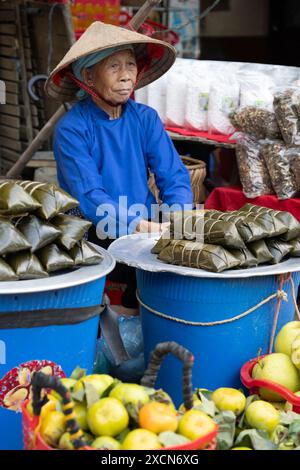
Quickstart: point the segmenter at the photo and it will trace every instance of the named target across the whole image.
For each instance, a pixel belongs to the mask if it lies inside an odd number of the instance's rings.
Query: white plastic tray
[[[266,276],[300,271],[300,258],[293,258],[275,265],[267,265],[245,269],[228,270],[221,273],[214,273],[199,269],[170,265],[159,260],[156,255],[151,253],[152,248],[160,237],[158,234],[136,234],[119,238],[111,244],[108,250],[111,255],[115,257],[116,261],[142,270],[154,272],[167,272],[185,276],[189,276],[203,278],[221,278],[225,279],[232,278],[244,278],[262,276]]]
[[[24,280],[8,282],[0,282],[0,302],[1,300],[1,295],[8,294],[16,294],[33,293],[49,291],[66,288],[89,283],[103,277],[109,273],[114,269],[116,263],[112,255],[102,248],[96,245],[94,246],[104,258],[101,264],[90,266],[86,266],[59,274],[54,273],[47,278],[31,280]]]

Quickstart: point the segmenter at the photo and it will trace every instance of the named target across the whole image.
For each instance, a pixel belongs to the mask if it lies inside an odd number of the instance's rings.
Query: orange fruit
[[[156,401],[152,401],[142,406],[139,412],[139,423],[140,427],[151,431],[156,434],[166,431],[171,431],[175,432],[178,426],[177,413],[173,406],[169,404],[161,403]]]

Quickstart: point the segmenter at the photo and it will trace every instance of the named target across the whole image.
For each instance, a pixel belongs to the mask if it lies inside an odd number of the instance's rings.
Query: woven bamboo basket
[[[193,194],[193,200],[194,204],[199,204],[205,202],[205,193],[204,180],[206,176],[206,165],[203,161],[199,160],[186,156],[181,156],[182,161],[189,171],[190,175],[191,183]],[[159,196],[159,191],[156,185],[154,175],[150,173],[148,184],[151,191],[154,195],[158,204],[162,202]]]

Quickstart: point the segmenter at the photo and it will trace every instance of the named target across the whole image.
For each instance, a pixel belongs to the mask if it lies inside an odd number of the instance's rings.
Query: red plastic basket
[[[193,401],[191,390],[191,381],[190,372],[193,361],[193,357],[189,351],[173,342],[158,344],[152,354],[148,368],[142,380],[143,385],[149,382],[149,377],[151,381],[156,380],[156,376],[164,357],[168,352],[172,352],[178,357],[184,360],[184,377],[185,385],[184,390],[185,398],[184,402],[187,410],[192,407],[187,405]],[[31,417],[27,410],[29,400],[22,403],[22,422],[24,446],[25,450],[58,450],[49,446],[43,439],[37,430],[39,423],[39,416]],[[213,431],[198,439],[181,445],[162,448],[161,451],[184,450],[215,450],[217,441],[218,425],[216,424]],[[35,374],[32,382],[33,386],[33,402],[41,392],[36,393],[35,388],[36,378],[44,389],[55,388],[57,391],[57,383],[61,390],[62,386],[58,378],[53,378],[39,372]],[[70,395],[65,388],[65,395],[64,399],[70,400]],[[97,450],[87,446],[83,446],[80,450]],[[67,414],[65,415],[70,417],[70,407]],[[156,361],[151,362],[151,359],[156,359]]]
[[[249,361],[242,366],[240,373],[240,377],[242,382],[245,387],[249,389],[250,394],[259,394],[259,388],[265,388],[271,391],[275,392],[281,396],[293,406],[293,411],[300,414],[300,397],[296,395],[284,386],[268,380],[258,379],[252,379],[252,372],[254,367],[258,362],[261,359],[266,356],[260,356],[260,358],[256,358]]]

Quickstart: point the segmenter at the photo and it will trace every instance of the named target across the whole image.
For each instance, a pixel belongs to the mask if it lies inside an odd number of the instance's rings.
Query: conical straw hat
[[[45,89],[48,95],[61,102],[74,100],[79,89],[77,85],[69,78],[64,74],[71,69],[69,66],[78,59],[95,52],[102,51],[114,47],[124,45],[133,45],[139,69],[143,69],[141,77],[136,86],[136,90],[154,81],[164,74],[174,63],[176,56],[176,49],[168,43],[154,39],[127,29],[97,21],[91,24],[84,33],[72,46],[57,66],[51,73],[45,85]]]

